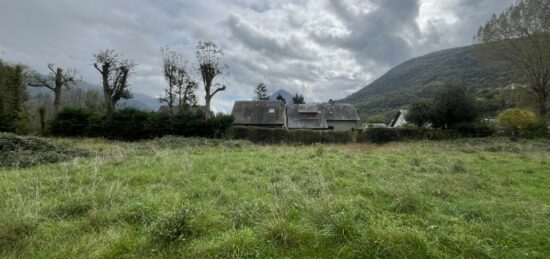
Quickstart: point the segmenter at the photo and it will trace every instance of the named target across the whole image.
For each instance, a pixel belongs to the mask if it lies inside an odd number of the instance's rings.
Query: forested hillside
[[[421,99],[431,98],[435,91],[445,85],[451,84],[464,86],[472,92],[488,113],[504,108],[506,104],[500,97],[500,91],[513,82],[510,76],[505,72],[501,64],[483,62],[472,51],[472,47],[461,47],[436,52],[407,61],[397,66],[364,88],[342,100],[356,105],[363,119],[376,114],[387,114]]]

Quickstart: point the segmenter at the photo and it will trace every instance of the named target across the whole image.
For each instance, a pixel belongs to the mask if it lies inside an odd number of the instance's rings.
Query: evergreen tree
[[[303,95],[297,93],[291,98],[293,99],[293,103],[296,104],[305,104],[304,98]]]
[[[257,85],[254,91],[254,99],[257,100],[269,100],[269,95],[267,87],[264,83],[261,83]]]

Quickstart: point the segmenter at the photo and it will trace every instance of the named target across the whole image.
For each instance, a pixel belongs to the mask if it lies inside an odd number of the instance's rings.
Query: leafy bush
[[[151,113],[131,108],[127,108],[115,112],[109,117],[107,116],[103,119],[101,129],[100,135],[110,139],[123,140],[135,140],[151,138],[151,136],[146,132],[144,127],[151,116]]]
[[[548,124],[545,120],[539,120],[527,126],[523,131],[522,136],[529,139],[541,138],[550,137],[549,133]]]
[[[477,122],[479,123],[460,123],[454,126],[454,128],[460,136],[467,137],[475,137],[473,138],[482,137],[488,137],[492,135],[497,131],[494,127],[487,123],[481,122]]]
[[[508,109],[499,114],[497,120],[499,124],[508,130],[512,138],[517,138],[523,131],[536,122],[536,115],[532,112],[527,110],[514,108],[512,109]]]
[[[88,136],[90,126],[99,120],[100,115],[91,110],[80,108],[65,108],[59,112],[51,123],[50,126],[50,130],[54,135],[59,136],[75,137],[82,136]]]
[[[118,140],[128,140],[132,141],[144,139],[151,139],[169,135],[176,135],[190,137],[222,138],[227,135],[231,127],[233,120],[232,116],[219,114],[210,119],[206,120],[199,114],[180,114],[175,116],[171,116],[167,114],[142,111],[131,108],[127,108],[113,112],[111,116],[101,116],[91,111],[83,109],[66,109],[59,113],[51,124],[51,133],[56,136],[67,136],[71,137],[78,136],[101,137]]]
[[[274,129],[254,127],[249,127],[237,126],[232,128],[232,137],[236,139],[241,139],[248,140],[255,143],[274,144],[280,143],[297,144],[331,143],[349,143],[354,142],[355,132],[347,131],[325,131],[303,130],[294,130]]]
[[[399,140],[400,138],[398,130],[393,128],[371,128],[366,131],[366,137],[369,142],[380,144]]]

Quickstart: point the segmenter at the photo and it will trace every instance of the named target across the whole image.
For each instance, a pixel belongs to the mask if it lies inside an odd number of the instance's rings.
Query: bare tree
[[[107,114],[111,114],[114,110],[118,101],[122,99],[128,99],[133,98],[129,88],[128,80],[132,70],[135,68],[136,64],[129,60],[123,58],[113,50],[106,49],[94,54],[94,66],[100,73],[102,77],[102,83],[106,110]]]
[[[513,5],[498,16],[494,15],[485,25],[480,28],[477,37],[478,41],[484,44],[478,44],[476,48],[478,54],[485,58],[503,61],[510,65],[511,72],[516,74],[528,85],[528,89],[535,95],[539,113],[544,116],[547,112],[546,106],[549,95],[550,79],[550,0],[520,0]]]
[[[173,114],[176,101],[178,102],[178,111],[182,112],[190,105],[196,104],[196,97],[195,92],[199,85],[194,81],[191,78],[187,71],[186,62],[183,56],[175,51],[171,50],[167,47],[161,49],[163,56],[163,70],[165,79],[168,83],[168,87],[165,91],[164,95],[159,100],[168,104],[170,114]]]
[[[224,66],[220,63],[223,56],[223,51],[216,46],[213,42],[209,41],[201,42],[198,45],[196,51],[196,55],[199,67],[199,71],[202,79],[205,91],[205,118],[208,119],[212,116],[210,110],[211,99],[219,92],[226,90],[226,86],[222,83],[214,83],[214,81],[218,76],[222,76]]]
[[[52,64],[48,64],[48,68],[50,71],[49,77],[44,77],[36,73],[32,76],[31,82],[27,85],[34,87],[44,87],[49,89],[54,92],[54,100],[53,102],[54,110],[57,114],[61,106],[62,98],[62,92],[63,88],[68,90],[78,82],[81,81],[81,77],[79,77],[77,71],[73,69],[69,69],[65,70]]]
[[[165,89],[164,95],[159,98],[161,103],[166,102],[168,106],[170,115],[174,113],[174,109],[173,109],[176,96],[175,89],[176,81],[178,76],[178,72],[180,72],[180,68],[183,68],[183,57],[175,51],[171,50],[167,47],[161,48],[161,50],[163,57],[163,70],[164,76],[168,84],[168,88]]]

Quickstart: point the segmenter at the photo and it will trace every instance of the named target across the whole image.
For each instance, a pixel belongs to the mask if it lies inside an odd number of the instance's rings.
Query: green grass
[[[238,141],[229,142],[168,138],[161,140],[137,143],[110,142],[103,140],[78,140],[56,139],[55,143],[91,151],[92,156],[54,164],[0,171],[0,255],[7,257],[69,258],[172,257],[200,258],[221,257],[279,257],[312,258],[389,257],[542,258],[550,256],[550,143],[537,141],[514,143],[501,139],[403,143],[394,143],[382,146],[366,145],[258,146]]]

